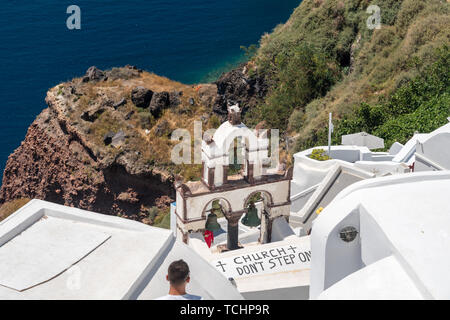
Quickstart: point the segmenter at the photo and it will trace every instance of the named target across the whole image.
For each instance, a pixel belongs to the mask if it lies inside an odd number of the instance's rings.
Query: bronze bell
[[[256,208],[253,203],[251,203],[247,212],[242,221],[243,224],[249,227],[255,227],[260,225],[261,224],[261,220],[258,216],[258,213]]]
[[[221,211],[219,210],[221,210],[221,206],[219,202],[218,201],[214,201],[212,204],[212,207],[211,211],[214,212],[217,210]]]
[[[210,213],[207,218],[206,224],[205,227],[206,230],[213,232],[221,229],[221,227],[219,223],[217,221],[218,216],[214,213]]]

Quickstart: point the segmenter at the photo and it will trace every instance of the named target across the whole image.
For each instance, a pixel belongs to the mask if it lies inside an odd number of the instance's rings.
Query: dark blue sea
[[[270,32],[277,24],[285,22],[301,0],[132,0],[126,1],[114,0],[94,1],[76,0],[66,1],[62,0],[20,1],[9,0],[2,2],[0,13],[0,173],[1,178],[9,154],[13,152],[24,138],[28,127],[45,106],[44,98],[47,90],[60,82],[83,75],[89,66],[94,65],[102,69],[129,64],[186,83],[194,83],[214,80],[222,72],[243,61],[242,45],[256,44],[264,32]],[[81,10],[81,30],[69,30],[66,26],[66,20],[70,15],[66,11],[69,5],[78,5]]]

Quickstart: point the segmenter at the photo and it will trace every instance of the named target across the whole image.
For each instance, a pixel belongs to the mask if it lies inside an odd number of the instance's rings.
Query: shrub
[[[240,49],[243,51],[246,58],[249,59],[253,58],[256,54],[258,49],[258,46],[255,44],[251,44],[251,45],[247,47],[245,46],[240,46]]]
[[[332,159],[327,155],[327,154],[325,150],[321,149],[314,149],[309,157],[312,159],[320,161],[324,161]]]
[[[339,78],[339,69],[337,64],[318,48],[308,44],[304,44],[294,48],[288,52],[282,52],[275,57],[275,64],[279,70],[278,73],[279,81],[275,88],[268,96],[264,104],[258,107],[256,115],[259,121],[265,120],[270,127],[284,130],[287,126],[289,117],[295,108],[300,109],[305,107],[307,103],[316,98],[323,96]]]
[[[160,215],[158,215],[154,221],[154,222],[153,226],[161,228],[170,229],[170,210],[168,207],[167,209],[161,210]]]
[[[210,118],[209,117],[208,124],[210,128],[215,128],[215,129],[219,127],[221,124],[221,122],[217,115],[213,114]]]
[[[0,208],[0,221],[4,220],[6,218],[18,210],[30,201],[32,199],[26,198],[19,198],[3,204]]]
[[[154,221],[159,212],[159,209],[155,206],[151,207],[148,211],[148,218],[152,221]]]
[[[148,129],[148,130],[152,128],[154,121],[154,119],[151,113],[149,112],[140,112],[138,113],[139,121],[140,125],[142,129]]]

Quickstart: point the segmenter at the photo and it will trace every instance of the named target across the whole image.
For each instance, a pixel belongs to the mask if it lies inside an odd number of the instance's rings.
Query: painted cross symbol
[[[219,260],[216,266],[217,267],[221,267],[222,268],[222,272],[225,272],[224,265],[225,267],[226,263],[223,263],[220,261]]]
[[[293,247],[291,244],[288,249],[289,251],[289,249],[292,250],[293,253],[295,253],[295,249],[298,247]]]

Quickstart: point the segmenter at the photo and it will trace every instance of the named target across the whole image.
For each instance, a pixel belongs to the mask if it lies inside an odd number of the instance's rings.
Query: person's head
[[[171,263],[168,269],[168,273],[166,277],[166,278],[170,283],[171,287],[176,288],[184,288],[186,285],[190,280],[190,275],[189,277],[190,272],[189,268],[186,262],[182,260],[178,260]]]

